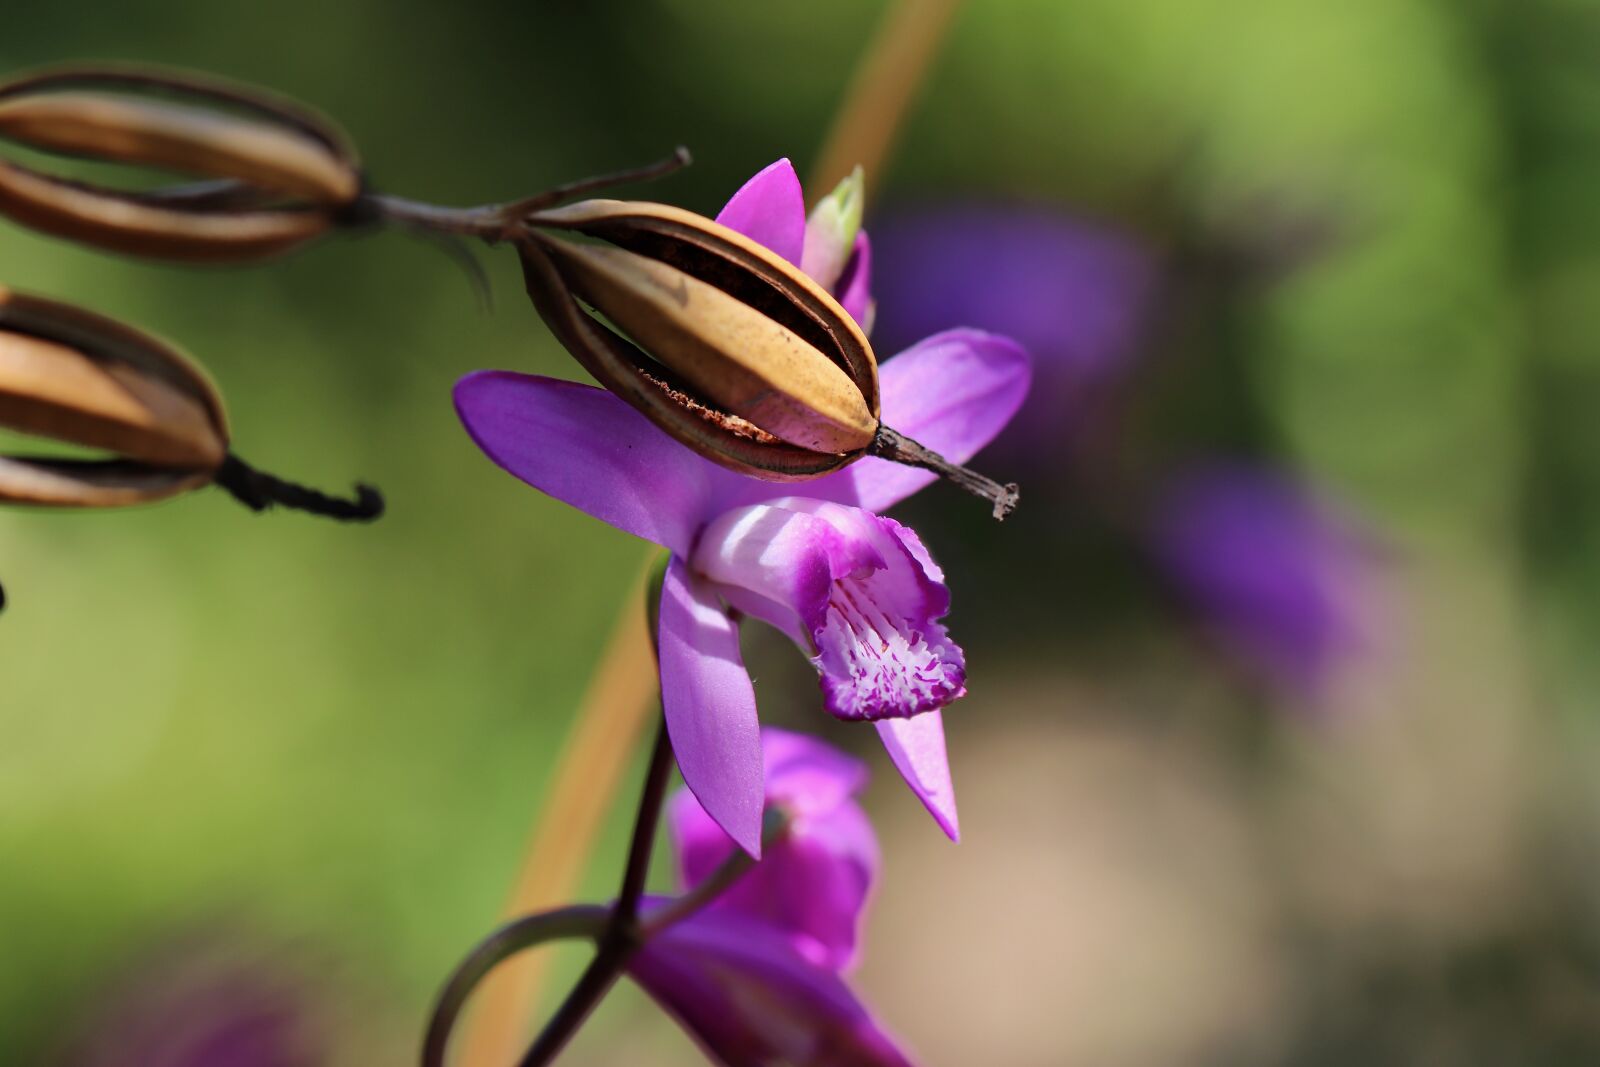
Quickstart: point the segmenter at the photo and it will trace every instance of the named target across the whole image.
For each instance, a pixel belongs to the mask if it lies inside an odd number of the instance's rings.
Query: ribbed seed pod
[[[57,68],[0,82],[0,138],[44,152],[174,171],[205,183],[144,192],[126,191],[53,176],[15,162],[0,160],[0,212],[31,228],[117,252],[172,260],[210,262],[246,261],[270,256],[324,233],[362,192],[362,175],[356,155],[339,129],[312,111],[264,91],[193,74],[111,66]]]
[[[590,200],[528,216],[531,236],[520,244],[526,282],[536,308],[565,347],[600,381],[685,444],[724,465],[774,480],[801,480],[834,471],[865,454],[880,433],[876,360],[861,329],[833,298],[793,264],[736,231],[689,211],[655,203]],[[605,244],[579,243],[566,234],[595,238]]]
[[[202,371],[175,349],[139,331],[75,307],[25,295],[0,287],[0,426],[111,454],[107,460],[0,456],[0,502],[66,507],[112,507],[148,502],[211,483],[228,455],[228,430],[221,400]]]

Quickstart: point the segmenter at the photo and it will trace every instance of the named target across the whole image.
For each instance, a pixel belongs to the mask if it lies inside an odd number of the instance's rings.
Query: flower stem
[[[470,993],[491,970],[517,953],[549,941],[581,937],[599,937],[610,916],[608,909],[598,905],[569,907],[528,916],[504,925],[479,944],[457,968],[442,991],[431,1018],[424,1042],[421,1062],[424,1067],[443,1067],[450,1033]]]
[[[541,814],[530,839],[516,884],[503,914],[509,917],[549,908],[569,899],[586,864],[603,815],[611,801],[657,690],[650,634],[639,609],[640,589],[656,566],[654,554],[627,596],[555,764],[558,773],[539,809]],[[485,992],[483,1006],[467,1021],[462,1067],[505,1067],[523,1045],[548,963],[542,955],[531,955],[509,963]]]
[[[637,168],[573,181],[529,197],[506,203],[461,208],[436,205],[385,194],[365,193],[352,217],[397,223],[432,232],[479,238],[491,244],[507,240],[523,229],[523,218],[534,212],[578,195],[620,185],[653,180],[668,175],[689,165],[692,161],[688,148],[680,145],[667,157]]]
[[[640,941],[646,941],[672,926],[689,918],[711,903],[750,870],[757,862],[744,850],[736,849],[714,872],[687,892],[650,913],[643,921],[640,930]],[[786,821],[775,809],[769,808],[767,812],[767,823],[763,831],[763,849],[770,847],[786,828]]]
[[[880,425],[875,439],[869,450],[870,454],[891,461],[932,471],[970,492],[992,503],[994,518],[1002,521],[1017,505],[1020,495],[1019,487],[1013,483],[1003,485],[966,467],[951,462],[935,452],[884,425]]]
[[[639,910],[670,773],[674,758],[664,719],[659,726],[637,812],[620,894],[600,935],[596,955],[565,1000],[520,1061],[521,1067],[542,1067],[552,1062],[611,988],[636,950],[643,944]]]

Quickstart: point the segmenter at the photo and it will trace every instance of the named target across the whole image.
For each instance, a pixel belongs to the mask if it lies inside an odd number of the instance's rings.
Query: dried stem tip
[[[881,426],[870,451],[876,457],[932,471],[973,494],[991,502],[995,520],[1004,520],[1015,508],[1020,498],[1019,486],[1013,483],[1003,485],[965,467],[951,462],[939,454],[885,426]]]
[[[0,138],[53,154],[173,171],[210,182],[201,196],[185,185],[150,191],[124,190],[58,177],[0,159],[0,212],[35,229],[116,252],[183,261],[245,261],[277,253],[327,231],[360,196],[364,182],[356,155],[339,129],[307,108],[265,91],[191,73],[120,66],[59,67],[0,82]]]

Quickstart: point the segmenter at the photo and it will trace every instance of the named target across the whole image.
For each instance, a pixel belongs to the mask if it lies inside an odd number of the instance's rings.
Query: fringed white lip
[[[771,503],[730,510],[707,527],[696,548],[691,566],[720,587],[733,603],[781,627],[811,652],[828,711],[843,720],[870,720],[910,717],[942,707],[965,695],[965,657],[939,620],[949,611],[950,599],[940,573],[913,532],[896,522],[861,509],[804,498],[784,498]]]

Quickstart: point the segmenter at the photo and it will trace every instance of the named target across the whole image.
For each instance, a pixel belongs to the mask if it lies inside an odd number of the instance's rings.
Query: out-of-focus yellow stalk
[[[586,866],[603,817],[617,794],[618,783],[657,702],[657,676],[645,611],[645,584],[654,569],[655,553],[628,594],[556,762],[556,776],[540,807],[541,817],[532,831],[522,867],[504,913],[509,918],[569,903]],[[479,1005],[467,1022],[459,1063],[464,1067],[508,1067],[518,1061],[531,1029],[531,1018],[549,962],[548,953],[530,951],[504,963],[484,984]]]
[[[859,164],[868,176],[867,189],[875,189],[905,114],[923,82],[961,0],[900,0],[889,10],[859,65],[806,185],[815,197],[825,196]]]

